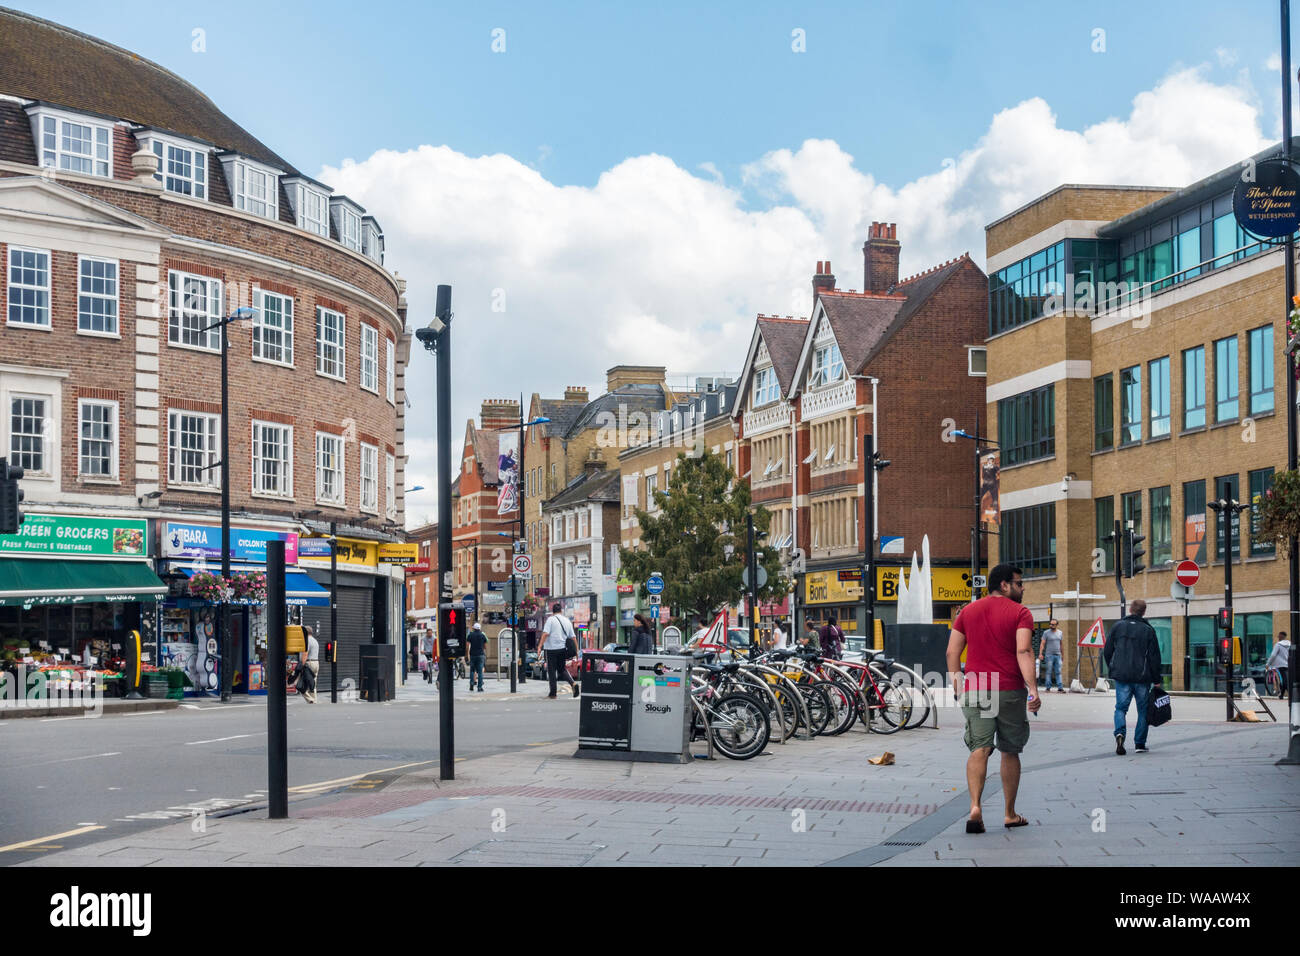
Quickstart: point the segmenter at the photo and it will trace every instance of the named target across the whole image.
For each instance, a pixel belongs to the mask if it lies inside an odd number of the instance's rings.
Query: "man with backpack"
[[[1147,708],[1151,685],[1161,682],[1161,658],[1158,640],[1153,628],[1144,618],[1146,603],[1141,598],[1130,602],[1130,613],[1113,628],[1103,652],[1109,675],[1116,685],[1116,699],[1114,715],[1114,733],[1117,755],[1125,755],[1126,715],[1130,702],[1136,702],[1137,718],[1134,740],[1136,753],[1148,753],[1147,740],[1148,729]]]
[[[557,602],[552,605],[552,613],[546,621],[542,647],[546,655],[547,671],[550,684],[548,699],[557,699],[557,681],[561,677],[572,687],[572,696],[576,698],[580,695],[580,689],[568,673],[566,663],[568,658],[576,655],[576,635],[570,622],[561,613],[563,605]]]

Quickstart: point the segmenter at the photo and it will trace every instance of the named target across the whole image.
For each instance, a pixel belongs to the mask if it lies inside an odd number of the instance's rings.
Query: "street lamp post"
[[[863,439],[864,487],[865,494],[862,577],[864,609],[864,653],[874,645],[876,588],[875,555],[876,524],[875,515],[877,504],[875,491],[876,475],[890,465],[890,461],[881,458],[874,445],[874,434],[865,434]]]
[[[221,574],[224,582],[230,578],[230,554],[229,550],[230,528],[228,406],[228,350],[227,327],[230,322],[251,319],[256,315],[258,310],[248,307],[239,307],[230,315],[199,330],[197,334],[202,334],[219,327],[221,331],[220,353],[221,358]],[[221,608],[222,656],[220,700],[227,703],[232,698],[233,676],[233,653],[229,622],[229,606],[223,593]]]
[[[1230,650],[1225,665],[1225,695],[1226,719],[1231,722],[1234,718],[1233,689],[1233,651],[1236,645],[1236,629],[1233,614],[1232,573],[1233,560],[1232,551],[1233,541],[1232,526],[1241,512],[1249,510],[1252,505],[1239,503],[1235,497],[1233,482],[1229,481],[1225,487],[1225,497],[1208,503],[1208,507],[1217,514],[1216,520],[1222,535],[1224,559],[1224,605],[1227,610],[1227,619],[1233,624],[1228,632]],[[1243,666],[1247,662],[1243,653]],[[1237,537],[1239,543],[1240,537],[1239,531]]]
[[[975,583],[980,568],[981,535],[993,533],[983,528],[981,499],[982,445],[998,446],[999,442],[979,435],[979,417],[977,412],[974,435],[961,430],[953,432],[954,436],[969,439],[975,441],[974,519],[974,523],[971,530],[972,546],[971,581],[971,601],[978,599],[980,590]]]
[[[518,576],[514,573],[513,562],[515,548],[512,541],[511,592],[511,617],[512,651],[510,669],[511,693],[517,692],[517,684],[526,682],[526,674],[520,656],[518,603],[517,584]],[[527,542],[524,519],[524,476],[526,439],[524,428],[551,422],[548,417],[539,417],[528,422],[523,419],[523,397],[521,393],[519,425],[519,460],[516,479],[517,483],[516,498],[519,513],[518,522],[518,541]]]

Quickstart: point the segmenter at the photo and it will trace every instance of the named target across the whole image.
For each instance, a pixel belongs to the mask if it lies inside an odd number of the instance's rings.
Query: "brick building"
[[[605,461],[591,452],[581,472],[570,481],[567,487],[544,503],[543,518],[548,527],[550,543],[546,557],[553,592],[545,601],[563,604],[563,612],[572,618],[582,647],[599,648],[616,639],[613,597],[613,576],[618,565],[620,472],[607,467]]]
[[[773,538],[806,560],[806,572],[797,576],[797,602],[819,621],[833,611],[848,634],[861,633],[861,533],[865,503],[861,436],[874,433],[878,450],[893,466],[877,475],[876,524],[879,559],[877,621],[893,622],[897,564],[905,563],[929,535],[936,620],[969,598],[973,457],[951,437],[952,423],[971,422],[984,400],[982,357],[987,289],[984,275],[966,254],[905,280],[898,275],[900,245],[894,224],[874,223],[864,247],[864,291],[837,289],[829,262],[818,262],[809,320],[760,316],[740,380],[740,398],[732,412],[739,427],[739,472],[750,479],[754,500],[775,513]]]
[[[361,643],[398,641],[401,630],[401,572],[380,565],[375,546],[403,523],[403,372],[409,347],[402,282],[383,268],[383,232],[359,205],[310,179],[219,111],[206,96],[176,75],[110,44],[20,12],[0,10],[0,257],[6,272],[0,287],[0,452],[25,469],[26,510],[63,519],[124,519],[147,522],[148,552],[168,558],[156,570],[193,571],[195,560],[219,563],[220,456],[222,410],[220,321],[242,306],[257,310],[253,319],[228,325],[230,489],[235,558],[255,565],[265,554],[240,543],[280,535],[296,553],[300,532],[321,531],[334,521],[340,541],[352,542],[340,581],[340,666],[351,677]],[[264,625],[258,612],[242,610],[237,621],[235,674],[247,687],[264,652]],[[197,643],[198,616],[179,624],[183,607],[156,617],[150,604],[139,623],[148,632],[165,620],[152,651],[175,643],[188,662],[203,655],[178,646]],[[0,621],[0,629],[25,630],[42,614],[46,627],[81,629],[79,609],[37,607]],[[319,543],[302,535],[302,588],[322,579]],[[329,622],[315,590],[300,603],[305,619]],[[209,542],[216,554],[187,546],[199,538]]]
[[[630,549],[641,548],[640,529],[635,510],[657,510],[653,492],[666,490],[679,455],[694,455],[706,450],[722,458],[734,473],[736,461],[735,436],[730,412],[737,395],[737,384],[711,379],[697,381],[694,395],[674,403],[672,408],[651,416],[649,428],[630,436],[629,447],[617,455],[621,476],[619,532],[621,546]],[[641,605],[637,582],[617,581],[618,639],[623,644],[630,639],[634,612],[642,611],[649,617],[648,608]],[[663,621],[686,626],[669,608],[662,608]]]
[[[1074,589],[1106,597],[1082,604],[1076,626],[1083,631],[1099,616],[1111,624],[1120,616],[1112,533],[1116,519],[1145,537],[1146,570],[1123,582],[1126,597],[1147,600],[1147,617],[1160,638],[1164,671],[1174,689],[1211,690],[1223,685],[1213,659],[1214,612],[1223,602],[1223,527],[1206,504],[1231,495],[1243,504],[1259,499],[1286,460],[1284,255],[1280,247],[1261,245],[1237,227],[1230,200],[1241,167],[1234,165],[1185,189],[1063,185],[986,227],[989,280],[987,419],[1001,444],[1001,525],[991,553],[1023,567],[1028,583],[1025,600],[1041,623],[1051,614],[1066,623],[1066,670],[1075,673],[1075,604],[1051,598]],[[1246,671],[1259,682],[1277,630],[1286,628],[1287,568],[1247,511],[1232,531],[1237,634],[1245,639]],[[1170,596],[1174,564],[1185,558],[1197,561],[1203,572],[1188,606]]]
[[[438,525],[433,523],[407,531],[407,541],[417,545],[419,558],[417,565],[406,567],[406,614],[408,625],[408,642],[412,635],[416,639],[435,634],[437,627],[438,581]]]

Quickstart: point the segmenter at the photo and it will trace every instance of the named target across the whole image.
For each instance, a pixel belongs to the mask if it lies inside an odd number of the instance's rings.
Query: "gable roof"
[[[666,399],[664,387],[657,384],[629,384],[618,388],[601,396],[582,407],[570,426],[563,434],[564,439],[570,438],[587,428],[599,425],[598,417],[605,413],[612,413],[617,421],[635,412],[648,413],[664,410]]]
[[[0,8],[0,93],[110,117],[187,136],[244,154],[292,174],[297,170],[219,110],[205,94],[175,74],[131,52],[69,28],[13,9]]]
[[[733,384],[737,393],[729,409],[730,416],[737,418],[742,414],[746,403],[741,397],[748,394],[749,383],[752,379],[760,342],[765,345],[777,376],[781,396],[787,396],[790,392],[810,320],[791,317],[764,316],[760,314],[757,318],[745,362],[740,375]]]
[[[546,510],[580,503],[586,501],[594,501],[618,503],[621,499],[620,470],[607,468],[590,472],[585,471],[562,491],[543,504]]]
[[[584,402],[559,399],[539,399],[540,416],[551,419],[551,421],[542,425],[546,437],[557,436],[564,437],[581,414],[585,404]]]

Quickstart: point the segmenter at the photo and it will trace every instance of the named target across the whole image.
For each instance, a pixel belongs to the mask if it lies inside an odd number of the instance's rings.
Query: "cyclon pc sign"
[[[68,893],[58,893],[51,897],[50,925],[57,928],[130,928],[134,936],[149,936],[151,931],[151,893],[82,893],[75,884]]]

